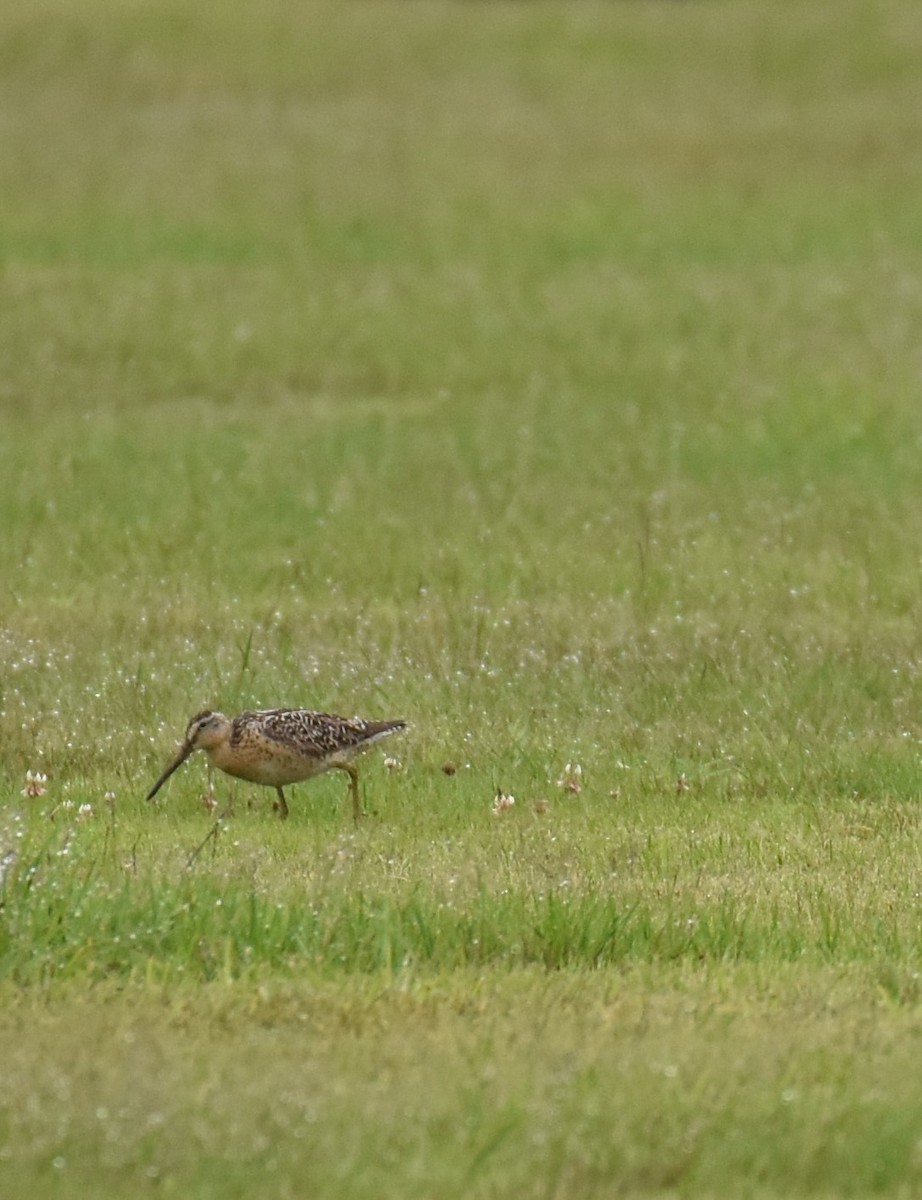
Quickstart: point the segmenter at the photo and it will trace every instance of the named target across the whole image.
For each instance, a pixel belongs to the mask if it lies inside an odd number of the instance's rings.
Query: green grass
[[[7,0],[0,26],[0,1192],[33,1197],[521,1197],[916,1196],[922,1183],[917,1047],[922,996],[919,726],[922,681],[920,322],[922,318],[922,124],[916,99],[922,18],[909,0],[780,6],[734,2],[282,4]],[[353,828],[343,779],[328,776],[291,790],[288,823],[273,817],[270,792],[218,780],[219,815],[204,808],[205,764],[194,758],[150,806],[142,800],[196,709],[286,704],[409,720],[410,731],[361,764],[367,820]],[[48,774],[44,796],[23,797],[26,770]],[[582,766],[580,792],[558,786],[568,763]],[[516,804],[494,814],[498,789]]]

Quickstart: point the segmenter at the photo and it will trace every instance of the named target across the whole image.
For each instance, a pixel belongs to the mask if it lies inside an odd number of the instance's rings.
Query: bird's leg
[[[273,806],[279,814],[280,819],[284,820],[288,818],[289,814],[288,806],[281,785],[276,788],[278,798]]]
[[[338,768],[348,773],[350,777],[351,783],[350,787],[351,791],[353,806],[353,816],[355,821],[358,822],[359,818],[363,815],[360,802],[358,787],[358,773],[356,768],[351,763],[345,762],[335,764]]]

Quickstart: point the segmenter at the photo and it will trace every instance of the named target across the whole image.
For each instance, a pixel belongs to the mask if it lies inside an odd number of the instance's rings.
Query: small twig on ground
[[[204,838],[193,850],[188,857],[186,865],[187,870],[191,869],[197,859],[208,843],[212,840],[217,843],[218,834],[223,823],[226,812],[226,810],[217,816],[208,832]]]

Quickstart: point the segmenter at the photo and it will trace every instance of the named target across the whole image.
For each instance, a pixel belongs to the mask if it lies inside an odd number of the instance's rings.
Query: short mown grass
[[[911,1196],[919,1192],[922,1095],[914,1064],[922,995],[919,720],[922,684],[920,320],[922,316],[918,73],[922,20],[908,0],[771,7],[743,2],[285,4],[9,0],[0,16],[0,917],[0,1193],[45,1196],[307,1197]],[[194,712],[293,704],[409,721],[409,730],[360,763],[367,818],[353,826],[342,778],[330,775],[291,789],[289,822],[273,817],[270,792],[217,778],[218,811],[204,806],[205,763],[193,758],[150,805],[143,799]]]

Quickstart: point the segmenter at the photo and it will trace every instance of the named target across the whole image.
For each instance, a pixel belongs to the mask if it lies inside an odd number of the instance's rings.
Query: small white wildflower
[[[32,798],[39,797],[45,794],[45,785],[47,781],[47,776],[43,773],[27,770],[26,775],[26,786],[21,792],[21,796]]]
[[[513,795],[504,793],[501,789],[498,789],[492,805],[492,811],[494,815],[498,815],[503,812],[511,808],[515,803],[515,798]]]
[[[558,787],[573,794],[579,794],[581,791],[581,785],[582,769],[580,763],[572,764],[568,762],[565,766],[563,774],[557,781]]]
[[[89,803],[84,803],[79,805],[77,812],[78,819],[90,819],[93,815],[93,806]]]
[[[9,850],[0,859],[0,886],[4,882],[8,869],[15,864],[18,858],[18,853],[14,850]]]
[[[402,763],[398,758],[391,756],[385,756],[383,760],[383,764],[386,770],[390,772],[396,772],[402,770]]]

